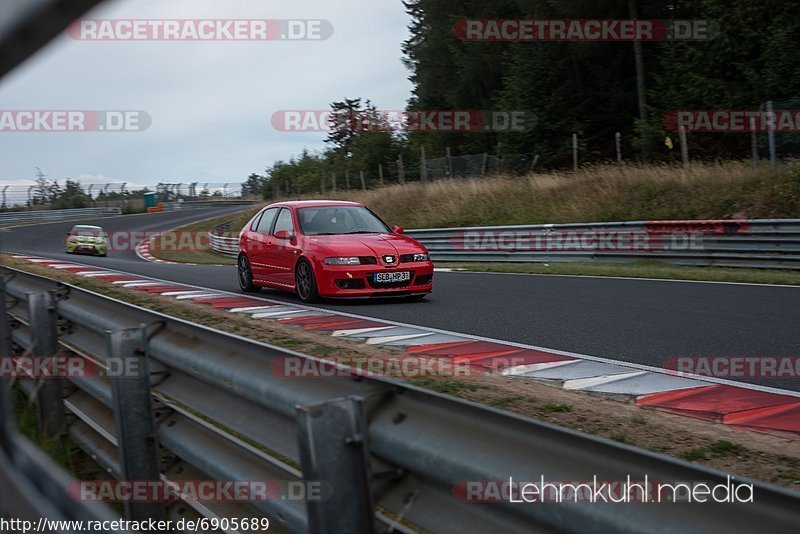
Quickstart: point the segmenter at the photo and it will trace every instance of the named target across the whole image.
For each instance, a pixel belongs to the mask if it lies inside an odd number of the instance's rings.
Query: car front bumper
[[[317,262],[315,266],[315,275],[320,296],[337,298],[360,297],[401,296],[431,293],[434,269],[433,262],[422,262],[405,263],[391,268],[385,268],[379,265],[331,266]],[[382,284],[375,281],[375,274],[381,272],[411,272],[409,281]]]
[[[86,254],[103,255],[107,255],[107,244],[101,243],[68,243],[66,246],[66,252],[71,253]]]

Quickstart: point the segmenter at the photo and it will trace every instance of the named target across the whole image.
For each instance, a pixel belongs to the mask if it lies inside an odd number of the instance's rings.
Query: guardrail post
[[[11,440],[15,430],[13,402],[11,393],[12,381],[8,378],[0,378],[0,448],[8,452],[12,449]],[[0,358],[12,358],[11,330],[8,317],[6,311],[6,301],[7,297],[6,288],[6,281],[4,277],[0,277]]]
[[[333,488],[332,496],[322,501],[311,501],[307,502],[309,531],[315,533],[359,532],[368,534],[375,532],[375,522],[367,439],[368,431],[362,397],[351,396],[312,406],[297,406],[297,417],[299,432],[299,448],[304,480],[330,483]]]
[[[58,341],[56,301],[54,291],[39,291],[27,294],[30,333],[33,344],[32,353],[33,358],[47,358],[55,356],[59,350]],[[56,436],[63,431],[65,423],[65,410],[63,396],[63,379],[59,377],[47,377],[42,379],[37,394],[37,408],[39,428],[48,437]]]
[[[146,331],[143,327],[113,331],[107,334],[109,357],[120,372],[111,377],[112,401],[117,440],[117,444],[121,478],[129,481],[140,480],[155,481],[159,480],[159,469],[157,443],[150,391],[150,379],[146,351]],[[165,518],[165,506],[160,502],[140,502],[124,501],[125,518],[135,521],[145,521],[149,518]]]

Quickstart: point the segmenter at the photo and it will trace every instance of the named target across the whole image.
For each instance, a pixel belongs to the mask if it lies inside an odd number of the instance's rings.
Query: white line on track
[[[764,287],[791,288],[800,289],[800,285],[778,284],[755,283],[741,282],[717,281],[689,280],[661,278],[648,278],[616,276],[585,275],[569,274],[541,273],[521,273],[505,272],[483,271],[475,271],[463,269],[445,269],[436,268],[435,271],[444,272],[489,275],[539,276],[544,277],[566,277],[621,280],[644,281],[667,282],[710,284],[737,285]]]

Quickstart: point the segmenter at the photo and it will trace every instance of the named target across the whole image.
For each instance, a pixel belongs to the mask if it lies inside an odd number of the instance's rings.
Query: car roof
[[[331,200],[305,200],[303,201],[285,201],[272,204],[268,207],[278,207],[278,206],[299,208],[308,207],[333,206],[364,206],[358,202]]]
[[[99,226],[89,225],[76,225],[72,228],[76,228],[95,229],[101,229],[103,228]]]

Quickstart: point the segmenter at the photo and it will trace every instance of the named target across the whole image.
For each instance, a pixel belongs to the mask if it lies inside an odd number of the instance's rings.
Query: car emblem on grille
[[[387,255],[383,256],[383,261],[387,264],[391,264],[395,263],[395,257],[392,255]]]

